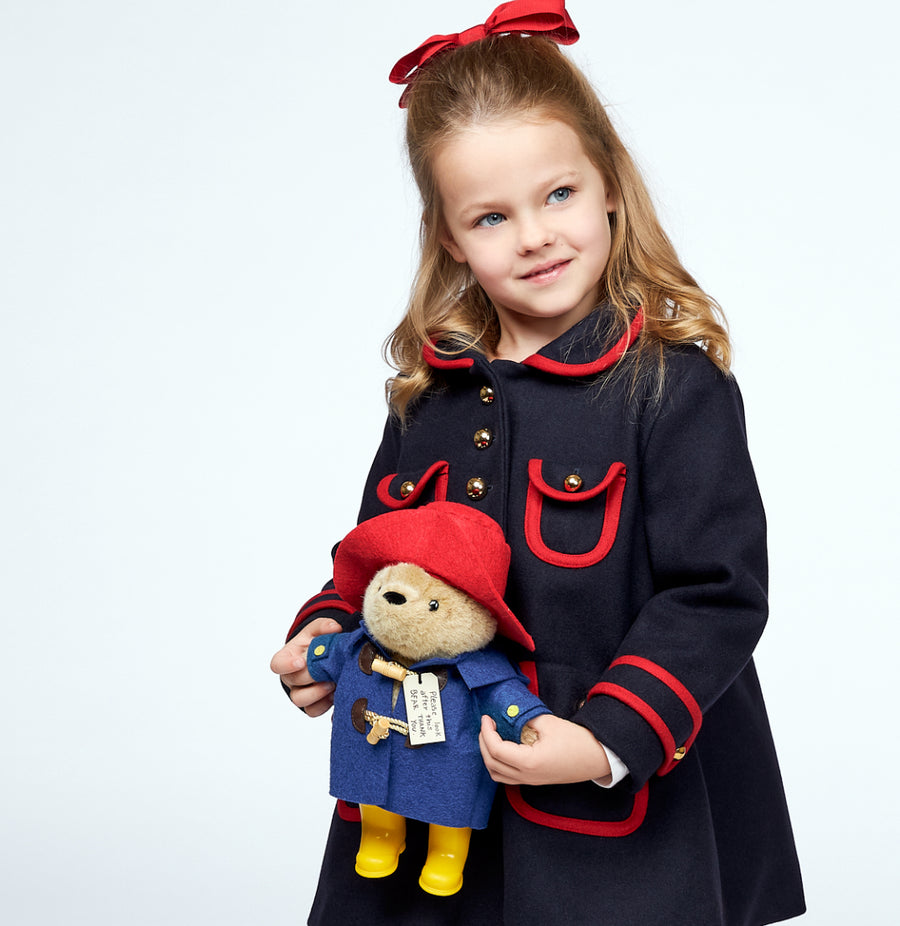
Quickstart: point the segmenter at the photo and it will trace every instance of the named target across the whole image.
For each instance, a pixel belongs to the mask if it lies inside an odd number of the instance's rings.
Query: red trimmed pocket
[[[520,786],[506,784],[505,789],[510,804],[517,814],[530,822],[547,827],[581,834],[609,838],[627,836],[637,830],[645,819],[648,804],[649,784],[645,785],[633,798],[614,789],[604,789],[592,782],[584,782],[576,785],[531,787],[525,789],[532,801],[527,799]],[[520,662],[519,669],[529,680],[528,688],[533,694],[540,696],[535,662]],[[586,810],[594,808],[599,812],[602,806],[603,819],[584,817]],[[536,806],[534,802],[546,805],[542,807]]]
[[[377,485],[377,498],[388,508],[395,510],[413,507],[431,501],[446,501],[449,465],[446,461],[436,461],[424,471],[388,474]]]
[[[591,467],[572,467],[531,458],[528,467],[529,485],[527,495],[524,527],[527,544],[534,555],[545,562],[565,568],[582,568],[597,564],[610,552],[616,537],[626,479],[625,463],[614,462],[602,477]],[[599,536],[592,549],[585,552],[571,552],[587,543],[597,534],[597,525],[602,517]],[[549,544],[569,546],[571,550],[553,549]]]
[[[587,806],[604,801],[604,795],[610,795],[610,799],[623,803],[624,807],[618,819],[593,819],[540,809],[527,801],[519,785],[506,785],[506,794],[512,808],[523,818],[538,825],[580,834],[610,838],[627,836],[636,831],[644,821],[647,810],[649,794],[649,784],[645,784],[641,790],[629,800],[627,795],[620,795],[614,791],[605,791],[592,782],[585,782],[578,785],[556,786],[543,786],[539,788],[528,788],[529,792],[536,794],[551,788],[574,790],[579,788],[579,796],[572,795],[576,811],[583,814]]]

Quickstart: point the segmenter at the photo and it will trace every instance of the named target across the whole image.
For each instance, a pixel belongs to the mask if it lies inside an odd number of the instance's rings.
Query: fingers
[[[506,784],[559,784],[602,779],[610,774],[608,757],[603,747],[586,728],[549,714],[543,714],[529,721],[538,737],[533,745],[522,745],[503,741],[496,730],[496,725],[488,718],[483,718],[479,740],[485,765],[494,780]]]
[[[493,751],[498,743],[502,744],[502,739],[497,732],[496,722],[488,716],[484,715],[481,720],[481,727],[479,737],[479,741],[483,754],[487,753],[489,757],[493,757]]]
[[[529,747],[503,740],[497,732],[495,721],[484,715],[479,736],[479,743],[484,763],[493,780],[505,784],[518,784],[527,782],[527,775],[533,760],[533,750]]]
[[[329,710],[333,704],[333,694],[335,687],[332,682],[316,682],[291,688],[290,693],[291,701],[298,707],[305,711],[309,716],[317,717]]]
[[[308,648],[309,641],[300,641],[296,636],[273,656],[270,663],[271,670],[281,678],[289,687],[293,684],[302,684],[309,683],[311,679],[306,671],[306,652]],[[306,675],[305,679],[294,678],[302,673]]]
[[[324,617],[315,619],[305,626],[293,639],[302,641],[307,645],[315,637],[324,634],[337,633],[342,632],[343,628],[336,620]]]
[[[312,680],[306,671],[306,655],[309,644],[316,636],[342,632],[342,627],[338,622],[329,618],[320,618],[311,622],[274,655],[270,663],[271,670],[280,676],[289,687],[294,684],[307,684]]]
[[[294,646],[300,647],[304,656],[311,641],[316,637],[325,634],[340,633],[344,628],[334,619],[324,617],[313,620],[291,639],[284,649]]]
[[[273,656],[270,663],[271,670],[280,676],[281,683],[289,689],[292,702],[311,716],[318,716],[324,713],[333,705],[334,684],[329,682],[315,682],[307,669],[307,652],[310,642],[318,635],[342,632],[342,627],[338,622],[329,618],[319,618],[312,621]]]

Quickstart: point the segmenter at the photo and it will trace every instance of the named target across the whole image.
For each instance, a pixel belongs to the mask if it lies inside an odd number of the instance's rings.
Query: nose
[[[525,255],[533,252],[553,243],[555,239],[555,234],[545,219],[541,215],[537,214],[522,219],[520,225],[518,247],[519,253]]]
[[[395,605],[400,605],[405,604],[407,600],[405,596],[398,592],[394,591],[388,591],[383,594],[383,598],[390,604]]]

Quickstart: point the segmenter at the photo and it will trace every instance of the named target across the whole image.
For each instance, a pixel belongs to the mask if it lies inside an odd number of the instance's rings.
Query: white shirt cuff
[[[630,774],[628,768],[612,750],[601,744],[605,752],[610,765],[611,775],[603,779],[593,779],[598,786],[608,789],[613,787]]]

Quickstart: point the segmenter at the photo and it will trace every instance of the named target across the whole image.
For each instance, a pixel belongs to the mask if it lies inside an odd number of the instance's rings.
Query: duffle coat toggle
[[[388,737],[391,731],[399,733],[407,738],[407,745],[411,748],[417,748],[409,742],[409,725],[404,721],[394,717],[383,715],[368,709],[368,699],[360,698],[353,705],[351,711],[354,727],[361,733],[366,733],[366,725],[371,726],[366,737],[368,744],[375,745]],[[374,672],[393,681],[392,706],[396,706],[400,685],[408,676],[417,676],[421,679],[421,674],[394,660],[390,660],[379,651],[371,642],[366,642],[360,650],[358,661],[359,668],[365,675],[370,675]],[[449,678],[445,667],[435,667],[434,674],[441,690]]]
[[[387,738],[391,729],[405,736],[409,735],[409,727],[407,723],[396,719],[380,715],[373,711],[366,710],[364,714],[366,722],[372,725],[367,737],[367,742],[374,745]]]

